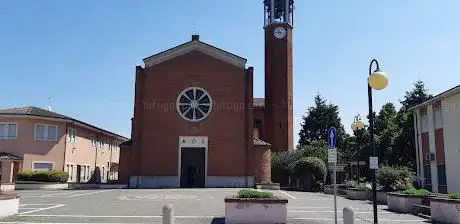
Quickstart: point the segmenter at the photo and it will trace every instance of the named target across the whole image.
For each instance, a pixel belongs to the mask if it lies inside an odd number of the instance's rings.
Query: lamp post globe
[[[358,129],[356,122],[354,122],[351,124],[351,128],[353,131],[357,131]]]
[[[388,84],[388,78],[387,78],[385,73],[379,69],[377,69],[377,70],[370,74],[369,78],[368,76],[368,80],[369,86],[373,89],[380,90],[385,88]]]
[[[356,121],[356,126],[358,130],[361,129],[362,129],[366,126],[364,124],[361,120],[357,120],[359,121]]]

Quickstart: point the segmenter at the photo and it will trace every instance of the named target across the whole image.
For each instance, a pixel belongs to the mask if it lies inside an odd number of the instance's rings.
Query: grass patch
[[[273,193],[270,192],[258,191],[246,189],[243,189],[238,192],[238,197],[241,198],[272,198],[274,197]]]
[[[411,188],[409,189],[408,189],[402,192],[404,194],[415,196],[428,196],[432,195],[432,192],[429,191],[425,189],[419,189]]]
[[[460,193],[452,193],[448,195],[448,198],[451,199],[456,199],[460,200]]]

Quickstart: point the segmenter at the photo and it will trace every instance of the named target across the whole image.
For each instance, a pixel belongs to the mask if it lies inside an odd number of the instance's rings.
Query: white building
[[[437,96],[412,108],[413,112],[416,141],[417,163],[417,175],[425,178],[423,182],[424,187],[433,191],[443,193],[460,192],[460,118],[460,85],[437,95]]]

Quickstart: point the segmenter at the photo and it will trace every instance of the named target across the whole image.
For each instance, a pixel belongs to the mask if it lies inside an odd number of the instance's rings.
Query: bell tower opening
[[[293,15],[294,7],[294,0],[264,0],[264,26],[266,26],[275,23],[286,23],[290,25],[291,26],[293,26],[294,14]]]
[[[267,142],[271,143],[273,151],[285,151],[293,149],[293,105],[292,98],[293,94],[292,65],[292,35],[294,16],[294,0],[264,0],[264,19],[265,41],[265,108],[264,115],[266,120],[264,130]]]

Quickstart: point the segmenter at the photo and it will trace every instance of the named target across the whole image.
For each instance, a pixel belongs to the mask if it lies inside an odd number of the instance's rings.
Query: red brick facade
[[[263,131],[267,141],[272,144],[272,151],[285,151],[293,148],[293,104],[292,99],[293,95],[292,80],[292,27],[286,23],[278,24],[276,23],[265,27],[265,111],[264,118],[265,122]],[[282,27],[286,29],[286,34],[284,38],[279,39],[274,36],[274,30],[278,27]]]
[[[134,114],[132,121],[132,141],[121,146],[120,173],[120,178],[124,183],[136,176],[173,177],[178,176],[179,162],[179,136],[206,136],[208,140],[207,151],[207,176],[222,177],[243,177],[256,175],[255,179],[269,180],[271,155],[269,145],[261,147],[254,151],[253,144],[253,123],[254,119],[252,107],[253,95],[253,68],[238,67],[199,50],[194,50],[146,68],[136,67],[135,99]],[[176,107],[176,101],[183,90],[190,87],[199,87],[207,91],[212,99],[213,106],[209,115],[203,120],[199,122],[192,122],[185,120],[179,114]],[[187,44],[205,44],[196,40]]]

